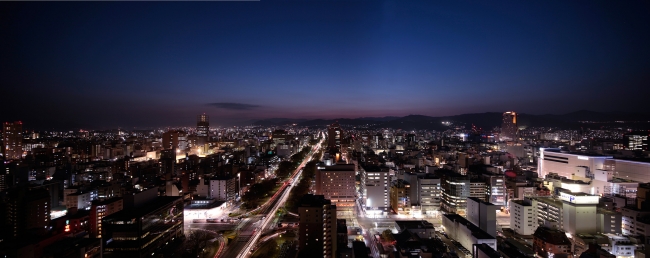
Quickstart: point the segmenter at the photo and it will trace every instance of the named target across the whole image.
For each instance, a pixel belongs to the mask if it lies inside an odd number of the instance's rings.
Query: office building
[[[460,243],[464,247],[468,250],[473,250],[473,246],[476,244],[485,244],[497,251],[497,239],[458,214],[449,213],[442,216],[442,224],[445,231],[449,238],[454,239]]]
[[[326,199],[321,195],[317,195],[307,194],[301,198],[298,209],[299,217],[299,257],[322,257],[331,258],[336,257],[337,229],[336,223],[337,219],[336,212],[337,207],[331,201]]]
[[[486,182],[485,187],[486,185],[486,195],[485,197],[486,201],[493,204],[501,207],[507,205],[507,188],[505,184],[506,181],[504,175],[484,175]]]
[[[366,212],[373,214],[387,214],[390,210],[390,201],[389,192],[390,186],[389,171],[388,167],[370,166],[364,166],[361,170],[361,179],[360,190],[361,196],[360,196],[362,204],[365,203]]]
[[[468,197],[467,200],[467,220],[474,224],[487,233],[496,238],[496,213],[499,208],[500,207],[493,204],[474,197]]]
[[[502,120],[501,132],[500,137],[501,141],[509,141],[516,140],[517,138],[518,127],[517,126],[517,116],[516,112],[510,111],[503,113]]]
[[[120,211],[123,209],[123,200],[120,196],[108,199],[93,201],[91,206],[89,218],[89,232],[91,237],[100,238],[102,237],[102,219],[105,217]]]
[[[209,119],[208,115],[204,114],[197,116],[197,127],[196,131],[197,137],[197,145],[199,146],[203,146],[208,143],[209,139]]]
[[[343,132],[339,124],[338,123],[334,123],[328,127],[328,147],[329,149],[333,149],[340,150],[341,146],[341,141],[343,137]]]
[[[625,149],[630,150],[641,151],[645,151],[649,150],[648,147],[648,138],[650,134],[649,132],[631,132],[624,135],[623,140],[625,145]]]
[[[510,228],[516,233],[520,235],[532,235],[535,231],[539,225],[537,216],[536,211],[532,205],[531,201],[529,199],[525,200],[510,200]]]
[[[599,202],[599,196],[592,195],[581,193],[560,192],[560,200],[562,200],[563,206],[563,227],[564,231],[573,235],[580,233],[594,233],[598,232],[598,222],[597,206]]]
[[[546,149],[542,148],[540,152],[538,173],[540,178],[545,178],[548,174],[553,173],[566,178],[571,179],[574,174],[581,172],[581,177],[592,178],[593,173],[597,170],[603,170],[604,168],[605,160],[613,158],[610,156],[597,156],[562,152],[558,149]]]
[[[22,124],[21,120],[14,122],[7,122],[3,123],[2,136],[3,138],[2,153],[6,160],[13,159],[21,159],[23,154],[23,145]]]
[[[422,214],[429,215],[435,215],[440,211],[441,189],[440,183],[440,179],[432,174],[425,174],[422,178],[418,177],[418,185],[419,191],[417,191],[419,195],[419,202]]]
[[[102,219],[102,240],[104,244],[104,257],[151,257],[156,255],[161,247],[172,241],[179,239],[183,236],[183,225],[184,221],[183,212],[183,201],[181,197],[156,196],[151,197],[148,192],[144,194],[143,198],[134,198],[134,200],[129,200],[125,199],[125,204],[128,208],[110,215],[106,216]]]
[[[322,195],[336,205],[338,210],[352,210],[355,204],[356,198],[356,193],[355,164],[337,164],[335,165],[322,167],[317,170],[314,189],[316,195]]]
[[[487,200],[486,199],[486,183],[477,179],[471,179],[470,182],[470,197],[479,199],[483,201]]]
[[[446,212],[459,214],[461,215],[465,215],[467,206],[466,201],[469,196],[470,198],[470,179],[467,177],[451,171],[440,171],[442,195],[441,202],[441,209]]]

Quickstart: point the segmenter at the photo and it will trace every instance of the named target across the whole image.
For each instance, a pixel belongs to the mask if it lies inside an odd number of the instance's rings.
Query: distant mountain
[[[472,125],[487,130],[501,126],[502,120],[502,113],[498,112],[480,113],[464,114],[452,116],[434,117],[422,115],[412,115],[401,117],[365,117],[352,119],[348,118],[332,119],[315,119],[311,120],[299,119],[282,119],[278,118],[261,120],[254,123],[257,125],[277,125],[297,123],[300,126],[326,126],[336,122],[342,125],[349,126],[367,126],[375,128],[389,128],[411,130],[420,130],[424,129],[435,130],[444,130],[450,128],[442,123],[445,122],[450,122],[454,125],[464,126],[468,128]],[[650,114],[624,113],[620,112],[612,113],[607,113],[582,110],[578,111],[559,115],[546,114],[544,115],[536,115],[521,113],[518,114],[517,120],[519,126],[541,127],[577,128],[593,126],[597,127],[605,125],[609,122],[613,125],[617,121],[650,121]],[[595,124],[579,123],[583,121],[599,122]]]
[[[297,124],[300,126],[326,126],[336,122],[340,123],[340,124],[356,126],[377,124],[401,118],[399,117],[395,117],[387,116],[385,117],[366,117],[350,119],[351,118],[327,119],[314,119],[310,120],[304,119],[274,118],[255,121],[251,124],[262,126],[280,126],[293,124]]]
[[[272,118],[268,119],[260,120],[255,121],[251,124],[261,126],[281,126],[295,124],[301,123],[306,121],[309,119],[301,119],[281,118]]]

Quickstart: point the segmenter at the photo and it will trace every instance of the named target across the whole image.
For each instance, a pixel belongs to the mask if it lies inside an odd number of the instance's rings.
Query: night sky
[[[243,123],[259,118],[285,117],[294,118],[326,118],[378,116],[399,116],[418,114],[436,116],[512,110],[535,114],[561,114],[578,110],[646,112],[650,93],[650,4],[646,1],[489,1],[446,1],[442,3],[402,1],[294,1],[264,1],[258,2],[0,2],[0,117],[3,121],[22,120],[27,128],[49,128],[70,127],[99,128],[194,125],[198,114],[207,113],[213,126]]]

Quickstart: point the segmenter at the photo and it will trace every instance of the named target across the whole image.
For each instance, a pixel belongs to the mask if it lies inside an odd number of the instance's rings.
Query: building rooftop
[[[114,197],[109,199],[99,200],[93,201],[92,205],[105,205],[118,201],[123,200],[123,198],[121,197]]]
[[[331,205],[331,200],[327,199],[325,199],[323,195],[319,195],[307,194],[300,199],[300,207],[311,207],[327,205]]]
[[[442,215],[448,218],[449,220],[454,221],[467,227],[472,233],[472,235],[478,239],[494,239],[496,238],[492,236],[483,230],[476,226],[465,218],[460,215],[451,213],[452,214],[448,214]]]
[[[396,220],[395,222],[401,230],[402,229],[432,229],[434,228],[433,224],[425,220],[416,221],[412,220]]]
[[[532,204],[523,200],[513,200],[510,202],[515,203],[522,206],[532,206]]]
[[[565,232],[560,230],[548,228],[546,227],[538,227],[534,234],[533,235],[534,237],[540,239],[545,242],[555,245],[571,245],[570,241],[567,237]]]
[[[182,197],[166,196],[159,196],[141,207],[124,210],[115,213],[107,216],[105,219],[120,220],[128,220],[141,217],[163,207],[171,203],[182,199]]]
[[[355,169],[355,165],[353,164],[334,164],[336,165],[326,166],[325,167],[320,169],[320,170],[329,171],[354,171]]]
[[[468,197],[468,199],[472,200],[478,203],[481,203],[486,205],[497,206],[489,202],[484,201],[476,197]]]
[[[488,245],[484,243],[480,244],[474,244],[473,247],[473,252],[476,256],[478,250],[482,251],[486,256],[481,256],[479,257],[494,258],[500,258],[502,257],[500,253],[492,248]]]

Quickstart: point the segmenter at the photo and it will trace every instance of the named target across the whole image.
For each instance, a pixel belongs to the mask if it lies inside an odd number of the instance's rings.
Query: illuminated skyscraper
[[[200,147],[208,142],[209,128],[209,119],[208,115],[204,114],[197,116],[197,138],[198,136],[197,142]]]
[[[5,122],[3,125],[3,138],[2,153],[5,159],[21,159],[23,151],[22,142],[23,144],[22,127],[22,122],[19,121],[15,122]]]
[[[508,111],[508,112],[503,113],[503,118],[501,130],[500,139],[503,141],[511,140],[515,140],[517,137],[517,133],[518,129],[517,124],[517,115],[516,113],[512,111]]]

